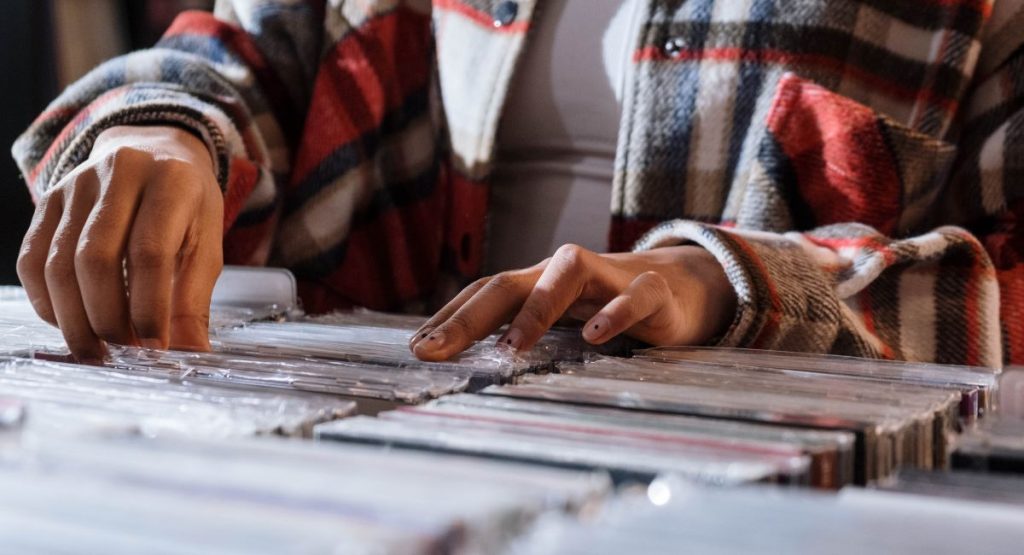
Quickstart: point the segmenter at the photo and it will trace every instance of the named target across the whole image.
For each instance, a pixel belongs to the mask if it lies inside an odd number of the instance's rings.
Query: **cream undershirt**
[[[540,0],[520,64],[513,79],[496,138],[496,164],[492,179],[489,240],[485,273],[530,266],[551,255],[561,244],[574,243],[596,251],[605,252],[610,221],[611,188],[618,131],[622,108],[622,92],[628,76],[635,27],[639,24],[637,0]]]

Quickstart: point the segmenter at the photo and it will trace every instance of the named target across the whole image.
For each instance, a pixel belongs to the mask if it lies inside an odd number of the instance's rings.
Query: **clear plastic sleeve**
[[[486,394],[571,403],[729,419],[831,430],[849,430],[857,436],[855,479],[860,484],[890,475],[894,468],[905,465],[923,468],[931,468],[936,460],[935,415],[950,410],[947,406],[911,403],[884,403],[852,399],[832,399],[828,395],[791,393],[783,388],[776,390],[750,390],[712,385],[683,385],[552,374],[544,376],[523,376],[517,385],[488,387],[482,392]],[[950,393],[945,403],[956,406],[956,396]]]
[[[603,498],[610,488],[607,476],[420,453],[385,452],[360,446],[320,445],[291,441],[191,441],[102,438],[86,442],[74,439],[39,437],[0,449],[0,534],[7,552],[183,553],[496,553],[541,515],[550,512],[578,511]]]
[[[395,411],[383,413],[376,418],[356,417],[324,424],[317,427],[314,434],[321,440],[345,441],[477,456],[569,468],[608,471],[619,483],[646,482],[663,473],[677,473],[698,482],[719,485],[732,485],[756,481],[774,481],[799,485],[807,482],[809,460],[797,451],[766,450],[758,454],[739,450],[668,442],[658,444],[640,439],[601,437],[579,430],[549,430],[544,433],[512,423],[485,419],[457,418],[448,419],[427,413]]]
[[[362,325],[332,325],[303,322],[255,323],[244,327],[216,330],[210,338],[216,349],[227,352],[292,357],[314,357],[323,359],[370,363],[403,368],[417,368],[440,372],[470,373],[474,381],[482,385],[504,382],[515,376],[531,371],[546,370],[551,366],[551,360],[539,352],[517,353],[491,343],[479,342],[450,360],[439,363],[429,363],[418,360],[409,349],[410,334],[406,328],[392,328]]]
[[[174,435],[193,437],[232,437],[258,434],[309,435],[314,424],[349,415],[354,409],[354,403],[336,398],[313,395],[291,395],[242,387],[213,387],[192,381],[188,377],[153,368],[143,372],[128,372],[89,366],[20,359],[0,360],[0,389],[5,397],[21,402],[28,413],[26,428],[38,433],[85,434],[100,432],[120,432],[151,436]]]
[[[803,373],[827,374],[874,382],[912,384],[961,391],[961,415],[969,425],[978,417],[992,411],[998,384],[999,371],[991,368],[856,358],[852,357],[744,349],[730,349],[699,347],[665,347],[638,351],[638,356],[697,364],[703,363],[729,367],[781,372],[796,375]]]
[[[445,394],[464,391],[468,386],[469,372],[435,372],[414,368],[395,368],[371,364],[315,359],[288,358],[212,352],[208,353],[145,350],[132,348],[116,349],[107,366],[132,371],[145,372],[149,369],[159,369],[179,378],[188,378],[191,382],[215,385],[242,385],[258,389],[303,391],[404,403],[421,403]]]
[[[979,553],[1006,555],[1017,554],[1024,539],[1024,510],[1018,507],[956,499],[925,498],[897,493],[850,488],[836,495],[757,487],[711,490],[676,480],[658,480],[647,489],[646,496],[623,497],[584,521],[554,516],[539,523],[530,534],[507,552],[512,555],[595,555],[631,553],[658,554],[697,553],[827,553],[831,554],[896,553],[943,554]]]
[[[931,412],[930,422],[922,422],[923,426],[931,424],[932,430],[923,429],[916,434],[922,441],[921,450],[908,453],[907,458],[914,466],[943,468],[947,465],[948,441],[960,427],[960,392],[941,387],[931,387],[915,383],[866,381],[839,375],[801,372],[781,373],[757,368],[643,358],[624,359],[603,357],[583,365],[562,365],[562,372],[587,377],[640,381],[738,391],[748,395],[759,393],[809,397],[874,405],[889,406]],[[932,461],[919,461],[918,456],[925,456],[924,450],[932,454]]]
[[[832,489],[853,483],[855,434],[849,432],[806,429],[738,421],[701,418],[672,414],[666,414],[536,401],[506,397],[468,394],[455,394],[439,399],[423,409],[452,411],[457,415],[468,408],[489,411],[500,416],[536,416],[534,421],[526,420],[527,425],[538,426],[548,422],[562,426],[569,426],[621,428],[633,433],[655,437],[664,432],[679,434],[697,441],[704,440],[736,443],[740,445],[762,445],[780,446],[801,452],[811,458],[810,484],[817,488]]]

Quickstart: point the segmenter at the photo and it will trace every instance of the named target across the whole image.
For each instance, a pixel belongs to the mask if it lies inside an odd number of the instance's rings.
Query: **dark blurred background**
[[[0,88],[0,171],[0,230],[0,284],[17,284],[15,264],[22,237],[28,225],[33,209],[27,190],[9,153],[10,144],[62,88],[102,61],[127,51],[152,46],[178,13],[186,9],[211,9],[214,0],[3,0],[3,15],[0,19],[0,72],[6,84]]]

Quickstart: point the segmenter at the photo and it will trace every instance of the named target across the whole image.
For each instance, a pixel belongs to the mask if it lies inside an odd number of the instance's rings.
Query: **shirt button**
[[[685,48],[685,41],[681,38],[670,38],[665,43],[663,47],[664,52],[670,57],[674,57]]]
[[[506,1],[499,4],[493,12],[493,23],[494,27],[498,28],[506,26],[514,22],[518,14],[518,6],[517,2],[511,1]]]

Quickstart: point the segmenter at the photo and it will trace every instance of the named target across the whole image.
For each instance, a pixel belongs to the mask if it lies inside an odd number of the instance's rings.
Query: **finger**
[[[453,314],[485,285],[492,277],[486,277],[477,280],[466,287],[457,295],[423,324],[410,338],[409,350],[414,350],[416,345],[428,336],[429,332],[448,319]]]
[[[650,271],[641,274],[632,281],[623,292],[612,300],[586,323],[583,330],[583,338],[591,344],[602,344],[648,319],[655,317],[669,306],[671,292],[668,283],[662,275],[656,272]],[[665,326],[655,325],[656,330]]]
[[[94,333],[84,307],[75,268],[75,255],[82,230],[95,204],[98,181],[94,172],[83,172],[65,192],[65,210],[53,238],[44,272],[46,282],[56,319],[72,355],[83,361],[100,361],[106,356],[106,350],[99,337]]]
[[[154,349],[165,349],[169,347],[174,275],[178,260],[191,219],[197,208],[197,198],[187,192],[196,184],[178,183],[164,176],[161,180],[150,184],[144,192],[129,238],[127,262],[129,295],[129,310],[133,327],[142,347]]]
[[[101,194],[89,220],[82,231],[75,258],[75,267],[83,302],[91,327],[100,338],[108,342],[123,345],[138,345],[138,340],[132,327],[125,281],[124,258],[130,231],[138,206],[141,190],[140,184],[112,180]]]
[[[445,360],[469,347],[472,343],[489,335],[512,318],[522,305],[539,275],[537,271],[526,270],[515,272],[504,272],[493,277],[444,321],[439,324],[423,339],[414,346],[414,355],[423,360],[434,361]]]
[[[186,250],[183,254],[174,281],[170,345],[174,349],[209,351],[209,334],[210,306],[214,287],[223,267],[222,235],[223,221],[222,196],[215,184],[211,184],[201,214],[188,235],[191,239],[186,239]]]
[[[557,325],[573,325],[574,323],[585,322],[594,316],[606,304],[600,301],[587,299],[580,299],[566,310],[566,314],[562,321],[559,321]]]
[[[53,238],[63,214],[63,197],[61,193],[52,191],[42,196],[22,244],[17,262],[17,274],[35,311],[42,319],[55,326],[57,322],[47,285],[45,275],[45,268]]]
[[[418,343],[429,336],[429,332],[448,319],[493,278],[489,276],[480,279],[468,286],[417,330],[410,339],[410,349],[413,350]],[[550,259],[545,259],[537,264],[521,271],[525,273],[532,273],[539,276],[548,263]]]
[[[540,276],[520,310],[499,342],[506,344],[517,350],[524,350],[532,347],[562,315],[565,311],[581,297],[591,274],[591,267],[597,262],[598,256],[594,253],[576,245],[566,245],[560,247]]]

